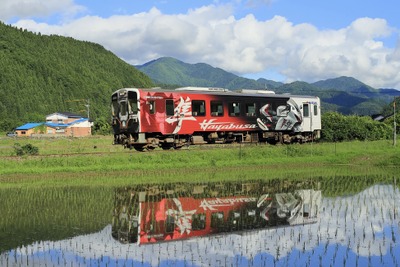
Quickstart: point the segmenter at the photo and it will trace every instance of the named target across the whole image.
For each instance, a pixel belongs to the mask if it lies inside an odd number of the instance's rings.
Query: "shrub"
[[[15,143],[14,146],[14,150],[17,156],[30,155],[35,155],[39,154],[39,150],[38,147],[34,146],[31,144],[27,144],[23,146],[22,147],[19,143]]]
[[[353,115],[347,116],[340,114],[336,112],[327,112],[322,117],[322,139],[329,142],[343,141],[358,140],[377,140],[390,138],[392,131],[391,127],[386,124],[376,121],[369,117],[362,117]]]

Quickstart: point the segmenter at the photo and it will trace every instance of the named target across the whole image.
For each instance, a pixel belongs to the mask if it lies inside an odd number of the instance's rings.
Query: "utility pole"
[[[84,106],[86,107],[87,117],[89,121],[90,117],[90,108],[89,99],[73,99],[75,100],[70,100],[65,102],[84,102]],[[80,112],[84,111],[82,110],[78,111]]]
[[[90,109],[89,99],[87,99],[87,101],[85,105],[87,109],[87,115],[89,121],[90,119],[90,111],[89,107]]]

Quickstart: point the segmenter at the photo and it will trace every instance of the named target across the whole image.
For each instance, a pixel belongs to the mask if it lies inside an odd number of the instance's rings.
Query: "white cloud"
[[[40,0],[1,0],[0,16],[0,20],[6,21],[13,18],[24,18],[41,17],[41,18],[49,16],[56,14],[61,14],[68,17],[72,16],[78,12],[83,11],[85,7],[79,6],[74,4],[73,0],[48,0],[44,1]]]
[[[361,18],[356,20],[346,28],[321,30],[310,24],[293,24],[284,17],[276,16],[268,20],[260,21],[250,14],[240,19],[233,17],[234,8],[230,5],[210,5],[190,10],[185,14],[166,15],[156,8],[137,14],[103,18],[95,16],[86,16],[67,23],[56,25],[41,24],[31,20],[20,20],[14,25],[45,34],[58,34],[99,43],[131,64],[140,64],[164,56],[171,56],[188,63],[196,63],[203,62],[240,75],[265,72],[271,70],[278,72],[286,77],[287,81],[300,80],[311,82],[344,75],[354,77],[374,87],[395,87],[400,89],[400,76],[398,72],[400,61],[400,41],[395,48],[386,47],[382,40],[397,34],[398,29],[392,29],[384,19]],[[64,5],[68,5],[70,1],[64,0]]]

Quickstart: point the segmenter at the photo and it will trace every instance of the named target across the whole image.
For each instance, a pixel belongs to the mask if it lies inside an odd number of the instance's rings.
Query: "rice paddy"
[[[343,182],[347,186],[357,187],[362,190],[354,194],[337,194],[323,197],[320,212],[320,220],[313,224],[279,227],[257,230],[249,230],[177,241],[159,243],[146,245],[122,244],[111,237],[111,224],[106,222],[103,227],[93,233],[81,234],[71,232],[71,237],[59,238],[49,238],[49,235],[3,251],[0,255],[0,266],[398,266],[400,262],[400,233],[399,229],[400,193],[397,182],[393,180],[387,184],[375,181],[373,177],[361,178],[352,177]],[[61,222],[61,218],[54,217],[54,222],[42,225],[47,228],[42,233],[51,230],[66,231],[80,224],[79,212],[70,222],[55,228],[55,222]],[[328,183],[322,186],[323,195],[332,195],[340,190],[334,187],[335,183]],[[35,222],[31,220],[23,226],[31,230],[20,233],[15,233],[14,237],[19,234],[30,234]],[[95,224],[96,220],[104,219],[93,211],[94,218],[84,218]],[[78,211],[79,207],[71,207],[70,210]],[[97,209],[98,214],[103,211]],[[107,201],[113,202],[109,197]]]
[[[14,139],[0,139],[0,262],[1,266],[229,266],[398,266],[400,262],[399,208],[400,204],[399,184],[400,150],[387,141],[339,143],[319,143],[289,146],[243,145],[215,147],[211,149],[204,147],[191,147],[175,151],[157,151],[142,153],[111,145],[111,137],[85,139],[35,140],[28,139],[18,140],[21,145],[29,143],[39,148],[39,154],[34,156],[16,156],[13,151]],[[283,181],[297,179],[318,180],[322,189],[323,201],[319,223],[315,224],[264,229],[148,245],[121,244],[111,238],[111,229],[114,188],[140,184],[188,182],[201,183],[220,181],[242,181],[251,179],[276,180]]]

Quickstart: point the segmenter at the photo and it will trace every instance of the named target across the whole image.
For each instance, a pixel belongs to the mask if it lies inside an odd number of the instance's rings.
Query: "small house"
[[[44,124],[43,122],[39,123],[34,123],[30,122],[16,128],[15,131],[18,137],[30,136],[33,134],[37,134],[43,132],[43,128],[45,128]]]
[[[37,137],[41,136],[58,137],[82,137],[91,135],[91,128],[94,124],[88,119],[76,114],[65,112],[61,112],[55,113],[46,116],[46,122],[34,123],[28,123],[17,128],[15,130],[18,136],[26,136]]]

